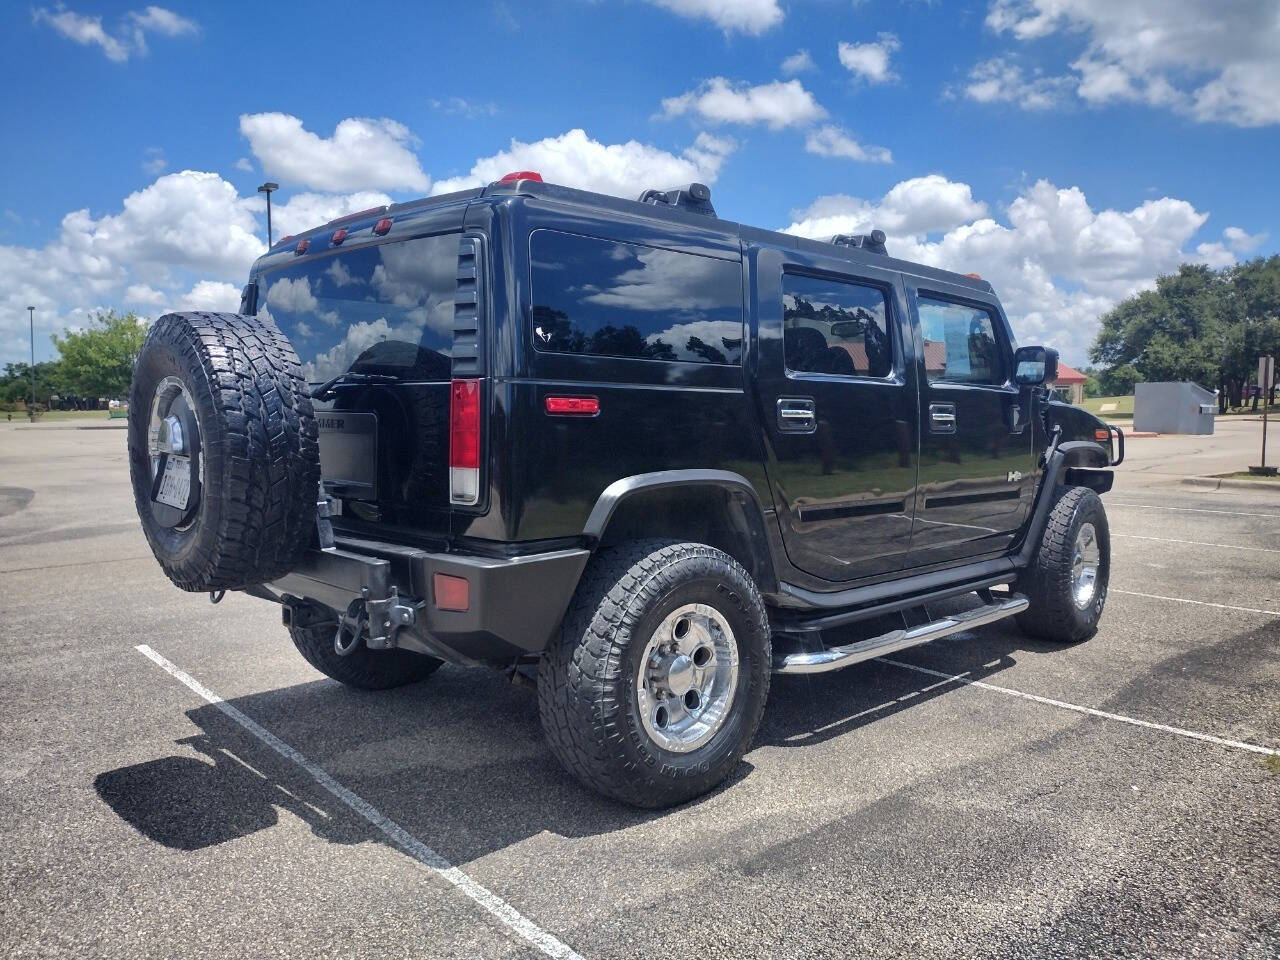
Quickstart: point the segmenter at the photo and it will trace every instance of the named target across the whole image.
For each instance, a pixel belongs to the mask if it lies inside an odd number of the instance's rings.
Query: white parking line
[[[144,643],[134,648],[280,755],[300,766],[321,786],[378,830],[396,847],[422,864],[468,897],[523,939],[549,957],[571,960],[584,960],[581,956],[561,941],[526,918],[510,905],[418,840],[362,798],[345,788],[320,767],[193,678]]]
[[[1220,510],[1199,508],[1190,508],[1161,505],[1152,505],[1112,500],[1108,499],[1105,503],[1109,506],[1123,506],[1150,509],[1238,516],[1261,517],[1280,519],[1280,513],[1258,513]]]
[[[1117,533],[1112,531],[1110,535],[1114,537],[1171,543],[1175,543],[1191,545],[1199,545],[1234,550],[1240,550],[1260,552],[1280,553],[1280,549],[1255,547],[1231,544],[1226,544],[1171,538],[1166,538],[1138,535]]]
[[[1280,617],[1280,611],[1261,609],[1182,598],[1157,595],[1114,588],[1110,588],[1109,592],[1146,598],[1177,602],[1266,615]]]
[[[965,674],[954,675],[883,657],[876,660],[894,666],[1030,701],[1096,717],[1172,734],[1187,738],[1250,752],[1273,756],[1280,756],[1280,750],[1249,743],[1227,739],[1167,725],[1156,723],[1036,695],[968,678]]]

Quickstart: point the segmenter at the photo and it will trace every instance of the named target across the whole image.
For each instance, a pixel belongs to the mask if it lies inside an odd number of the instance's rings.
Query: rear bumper
[[[309,550],[300,564],[286,576],[266,586],[284,596],[315,601],[343,613],[353,600],[382,601],[394,594],[414,610],[413,624],[398,632],[396,645],[414,648],[460,662],[502,660],[542,651],[558,628],[590,554],[587,549],[568,549],[511,558],[497,558],[451,553],[435,553],[378,541],[338,537],[334,548]],[[463,578],[469,583],[469,606],[464,612],[438,609],[433,591],[433,575],[437,573]]]

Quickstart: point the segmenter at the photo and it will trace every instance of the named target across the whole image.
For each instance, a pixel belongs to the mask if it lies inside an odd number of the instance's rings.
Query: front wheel
[[[1071,643],[1087,640],[1096,633],[1108,591],[1110,566],[1109,525],[1102,502],[1094,491],[1083,487],[1069,487],[1061,490],[1052,509],[1035,558],[1019,578],[1016,589],[1028,597],[1031,606],[1017,618],[1024,633],[1043,639]]]
[[[649,541],[629,543],[602,551],[590,564],[563,624],[561,635],[543,653],[538,678],[540,717],[548,743],[564,767],[586,785],[610,797],[636,806],[655,808],[681,803],[713,789],[733,771],[750,745],[763,714],[770,679],[771,647],[764,603],[746,571],[724,552],[704,544]]]

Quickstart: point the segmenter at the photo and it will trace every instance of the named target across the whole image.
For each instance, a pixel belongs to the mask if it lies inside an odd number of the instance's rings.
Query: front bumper
[[[379,541],[338,537],[333,548],[309,550],[299,565],[285,577],[266,585],[288,603],[290,598],[315,601],[343,614],[353,601],[364,599],[366,607],[377,608],[393,598],[401,617],[389,633],[387,645],[416,649],[459,663],[502,660],[541,652],[557,630],[589,557],[589,550],[577,548],[506,558],[450,553],[436,553]],[[466,579],[469,585],[469,604],[465,611],[444,610],[437,607],[433,587],[435,573]]]

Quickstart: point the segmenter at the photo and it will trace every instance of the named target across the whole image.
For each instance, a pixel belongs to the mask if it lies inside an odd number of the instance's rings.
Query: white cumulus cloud
[[[784,74],[791,75],[799,73],[813,71],[817,68],[808,49],[802,49],[782,60],[781,69]]]
[[[967,98],[983,103],[1003,102],[1013,104],[1027,110],[1045,110],[1059,105],[1075,85],[1069,76],[1046,76],[1034,71],[1026,73],[1021,65],[1007,57],[995,57],[977,64],[971,69],[963,90]]]
[[[573,129],[561,135],[530,143],[512,140],[507,150],[477,160],[468,174],[437,181],[432,192],[442,193],[485,185],[512,171],[531,170],[539,172],[546,181],[621,197],[636,198],[643,189],[651,187],[665,188],[695,181],[714,183],[724,161],[734,148],[733,140],[700,133],[693,145],[678,155],[632,140],[617,144],[605,144],[591,138],[581,129]]]
[[[1196,260],[1223,266],[1235,261],[1223,244],[1188,252],[1185,247],[1209,217],[1187,201],[1169,197],[1148,201],[1128,210],[1094,210],[1078,187],[1060,188],[1042,179],[1024,190],[1008,208],[1004,222],[986,214],[986,205],[974,199],[970,187],[935,175],[901,182],[876,203],[849,196],[822,197],[797,215],[787,232],[822,238],[835,233],[864,232],[874,225],[887,231],[890,255],[959,272],[977,272],[993,283],[1022,343],[1043,342],[1061,349],[1068,363],[1083,363],[1096,330],[1098,317],[1126,296],[1153,285],[1157,274],[1174,271],[1180,263]],[[1243,240],[1234,230],[1226,239]]]
[[[260,218],[261,197],[239,197],[234,187],[215,173],[190,170],[167,174],[126,197],[118,210],[95,217],[87,208],[66,213],[55,236],[41,248],[0,244],[0,361],[19,359],[26,348],[26,305],[37,307],[37,358],[49,352],[48,332],[83,323],[87,312],[105,305],[154,311],[184,299],[208,304],[216,288],[198,284],[206,280],[237,292],[229,307],[238,304],[238,292],[254,259],[266,251]]]
[[[951,229],[985,215],[987,207],[973,198],[969,184],[952,181],[937,173],[899,182],[876,203],[845,195],[831,195],[820,197],[807,208],[796,213],[794,222],[784,231],[803,236],[825,238],[838,234],[866,232],[874,228],[883,229],[892,236],[934,233]]]
[[[654,4],[686,18],[710,20],[726,32],[738,31],[749,34],[758,35],[781,23],[785,16],[777,0],[649,0]]]
[[[127,12],[117,27],[111,31],[104,27],[101,16],[81,14],[65,8],[60,4],[51,9],[42,7],[32,10],[33,23],[46,24],[67,39],[84,46],[97,46],[107,58],[115,62],[125,62],[131,57],[148,53],[147,33],[155,33],[168,36],[198,33],[198,24],[167,9],[152,5],[142,10]]]
[[[286,203],[272,205],[273,230],[276,237],[297,234],[322,225],[333,219],[392,203],[392,198],[384,193],[376,191],[361,191],[351,194],[322,194],[306,192],[292,195]]]
[[[407,190],[427,192],[431,182],[414,151],[417,140],[405,125],[389,119],[348,118],[339,122],[330,138],[306,130],[298,117],[282,113],[243,114],[240,118],[240,130],[265,173],[289,186],[302,186],[329,192],[368,190]]]
[[[1025,42],[1057,34],[1080,51],[1070,65],[1076,71],[1077,95],[1092,105],[1129,101],[1178,111],[1200,121],[1255,127],[1280,123],[1280,16],[1271,0],[992,0],[985,23],[991,30]]]
[[[842,65],[857,77],[870,83],[882,83],[897,79],[891,68],[891,55],[901,48],[901,41],[894,33],[881,32],[875,42],[859,43],[838,42],[837,50],[839,59]]]
[[[806,151],[820,156],[845,158],[865,162],[888,163],[892,162],[892,153],[886,147],[864,145],[855,140],[840,128],[832,125],[826,125],[809,133],[806,139],[805,146]]]
[[[228,282],[199,280],[187,292],[178,299],[173,309],[184,311],[238,312],[240,300],[240,288]]]
[[[717,76],[706,81],[698,87],[678,96],[664,99],[661,104],[664,115],[670,117],[690,114],[710,123],[763,124],[775,130],[791,126],[806,126],[825,117],[827,113],[799,80],[778,81],[754,86],[732,83],[726,78]]]

